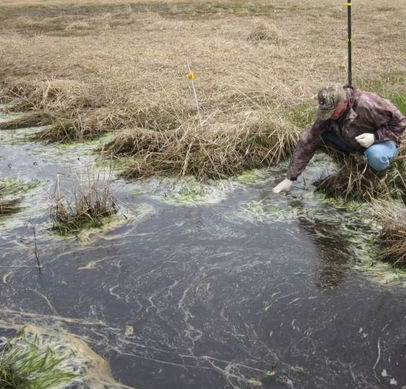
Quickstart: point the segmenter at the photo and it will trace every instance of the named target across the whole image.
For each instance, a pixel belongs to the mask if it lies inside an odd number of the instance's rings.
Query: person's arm
[[[322,142],[321,133],[324,129],[322,125],[326,122],[316,122],[301,134],[297,145],[290,162],[287,172],[287,177],[272,190],[275,193],[290,191],[292,184],[303,171]]]
[[[291,159],[287,172],[287,178],[293,181],[302,173],[313,156],[315,152],[320,146],[322,142],[321,135],[322,129],[322,125],[316,121],[311,127],[306,130],[300,135],[298,143],[294,152]]]

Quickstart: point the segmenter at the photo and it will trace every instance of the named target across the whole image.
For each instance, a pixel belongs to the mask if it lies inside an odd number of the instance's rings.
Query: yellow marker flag
[[[194,72],[190,71],[187,75],[187,78],[191,81],[193,81],[195,79],[195,75]]]

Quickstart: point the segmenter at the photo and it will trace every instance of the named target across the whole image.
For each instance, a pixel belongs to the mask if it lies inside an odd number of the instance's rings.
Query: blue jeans
[[[398,147],[394,141],[383,141],[385,142],[376,143],[367,148],[364,153],[367,159],[368,166],[373,170],[377,172],[383,171],[389,167],[393,158],[397,156],[398,152]],[[343,141],[333,133],[327,133],[323,135],[323,140],[328,141],[334,144],[338,150],[345,153],[349,153],[349,152]]]
[[[396,143],[393,141],[385,141],[380,143],[376,143],[367,148],[364,153],[367,158],[368,164],[370,168],[377,172],[381,172],[389,167],[393,158],[397,156],[398,150]]]

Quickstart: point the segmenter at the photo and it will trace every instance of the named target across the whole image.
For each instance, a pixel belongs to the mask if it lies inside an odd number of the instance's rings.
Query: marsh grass
[[[214,131],[196,121],[193,125],[182,126],[176,130],[160,132],[142,129],[137,129],[124,131],[103,147],[103,155],[121,157],[134,156],[134,162],[122,170],[123,177],[131,178],[148,177],[154,175],[166,176],[171,175],[183,176],[192,175],[199,180],[212,179],[220,179],[235,175],[247,169],[267,166],[275,164],[289,156],[294,149],[300,129],[294,128],[289,131],[285,131],[278,120],[263,116],[261,124],[257,123],[232,130],[223,130]]]
[[[56,122],[36,133],[31,136],[31,139],[35,141],[44,141],[48,143],[68,143],[81,140],[94,138],[98,136],[97,132],[92,132],[91,136],[87,137],[87,133],[83,127],[77,126],[77,122],[70,120],[62,120],[57,122]]]
[[[78,181],[74,187],[72,195],[72,201],[61,195],[59,175],[57,178],[55,189],[50,210],[50,216],[53,223],[53,229],[64,235],[76,233],[84,229],[98,227],[102,226],[106,218],[116,213],[118,209],[117,205],[111,194],[109,178],[103,174],[88,170],[83,180],[78,177]]]
[[[314,184],[319,191],[331,197],[341,197],[347,200],[354,200],[371,201],[375,199],[402,199],[406,201],[405,192],[406,194],[406,161],[402,160],[394,162],[388,170],[382,173],[376,174],[369,168],[363,159],[351,156],[346,156],[340,163],[337,171],[331,175],[315,182]]]
[[[331,156],[338,166],[338,170],[334,173],[327,177],[319,180],[314,183],[315,187],[320,191],[331,197],[341,197],[347,200],[356,200],[371,201],[375,199],[402,199],[406,204],[406,135],[404,133],[398,156],[394,158],[393,162],[389,168],[383,172],[376,173],[369,168],[364,157],[360,155],[345,155],[330,148],[326,148],[324,151]]]
[[[380,256],[384,260],[389,262],[398,267],[406,268],[406,206],[398,204],[381,202],[375,205],[374,209],[374,213],[378,221],[382,227],[382,231],[380,236],[381,252]]]
[[[71,362],[76,358],[72,351],[58,345],[47,344],[42,338],[21,331],[9,340],[1,339],[0,344],[0,389],[38,389],[61,388],[74,381],[78,377],[79,372],[75,362]]]

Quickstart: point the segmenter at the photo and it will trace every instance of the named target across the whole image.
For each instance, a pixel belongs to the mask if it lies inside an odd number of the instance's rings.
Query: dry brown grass
[[[387,204],[385,203],[381,203],[377,205],[376,204],[374,209],[375,215],[382,226],[382,230],[380,240],[382,247],[381,255],[382,259],[390,262],[399,267],[406,267],[406,206],[395,205],[392,203]]]
[[[197,121],[181,126],[175,130],[159,132],[152,130],[139,128],[121,132],[117,137],[104,147],[104,154],[116,156],[135,156],[135,161],[122,172],[125,177],[134,178],[156,175],[193,175],[199,179],[212,178],[222,178],[239,173],[246,169],[265,166],[278,162],[288,157],[295,147],[299,133],[299,129],[286,131],[286,125],[282,118],[273,118],[270,113],[262,113],[262,118],[244,118],[252,124],[246,124],[230,130],[225,122],[223,127],[213,131],[208,123],[201,124]]]
[[[254,41],[252,42],[261,41],[271,41],[277,43],[281,43],[283,39],[282,35],[281,37],[281,32],[273,25],[269,25],[262,23],[260,23],[254,28],[252,32],[250,32],[247,38],[248,41]]]
[[[122,130],[114,144],[107,147],[109,153],[123,153],[118,140],[127,145],[134,139],[135,162],[141,172],[172,170],[174,174],[192,173],[200,176],[223,176],[243,168],[269,164],[291,150],[290,144],[282,150],[274,148],[275,156],[265,154],[265,147],[255,152],[256,141],[272,148],[272,134],[290,132],[295,136],[297,129],[288,121],[279,119],[293,106],[308,105],[319,88],[329,84],[344,83],[346,79],[346,9],[332,0],[317,3],[309,1],[278,0],[272,3],[262,0],[244,2],[232,0],[179,2],[173,0],[162,2],[147,0],[142,3],[123,1],[77,1],[72,4],[57,0],[3,2],[0,31],[0,97],[4,100],[20,99],[19,108],[48,114],[55,125],[39,135],[41,139],[54,141],[92,138],[104,132]],[[357,81],[382,79],[391,80],[391,75],[398,75],[396,83],[387,81],[389,90],[406,90],[406,62],[404,46],[404,17],[406,5],[402,0],[394,0],[389,8],[384,0],[360,0],[354,10],[354,70]],[[187,61],[191,62],[196,78],[196,88],[201,107],[203,124],[197,126],[197,118],[185,67]],[[150,152],[161,143],[165,144],[171,161],[160,152]],[[143,139],[159,142],[140,150],[137,142],[143,143]],[[153,165],[165,165],[163,169],[152,167],[151,159],[158,161]],[[236,165],[236,169],[229,168],[226,164]]]
[[[62,234],[69,234],[78,232],[85,228],[100,227],[103,223],[103,219],[117,212],[117,206],[115,201],[112,196],[110,188],[110,179],[102,174],[88,171],[84,179],[78,179],[73,189],[71,201],[61,194],[60,185],[60,179],[58,175],[55,189],[55,193],[53,197],[53,203],[50,209],[50,216],[53,223],[53,228]]]

